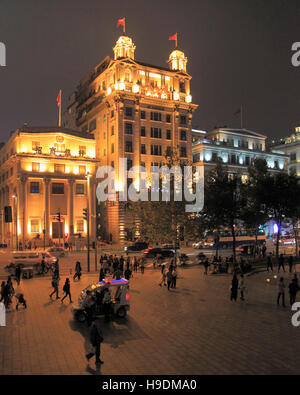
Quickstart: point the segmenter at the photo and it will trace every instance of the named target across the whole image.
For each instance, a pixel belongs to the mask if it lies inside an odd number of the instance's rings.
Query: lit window
[[[64,194],[64,183],[52,183],[52,194]]]
[[[65,173],[65,165],[63,164],[54,164],[54,172],[61,173]]]
[[[77,233],[84,232],[84,221],[82,220],[77,220],[76,225],[76,229]]]
[[[86,174],[86,166],[79,166],[79,174],[84,175]]]
[[[30,221],[30,225],[31,233],[39,233],[39,221],[38,219],[34,219]]]
[[[76,194],[79,195],[84,195],[84,184],[80,183],[76,183]]]

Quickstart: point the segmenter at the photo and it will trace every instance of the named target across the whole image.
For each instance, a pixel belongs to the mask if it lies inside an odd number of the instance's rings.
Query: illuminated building
[[[253,165],[255,158],[265,159],[268,167],[270,171],[287,171],[288,156],[278,152],[266,151],[266,141],[267,137],[259,133],[244,129],[217,128],[205,134],[201,131],[193,130],[193,163],[198,166],[204,166],[204,174],[207,174],[215,165],[219,158],[228,169],[229,174],[239,174],[242,178],[242,180],[246,180],[248,176],[248,167]]]
[[[121,36],[117,41],[114,49],[114,60],[108,56],[81,80],[75,95],[77,106],[74,105],[74,95],[63,118],[63,124],[67,125],[76,122],[76,128],[84,133],[88,132],[95,136],[96,144],[96,156],[99,160],[101,165],[110,165],[115,168],[117,180],[117,189],[122,190],[124,182],[119,175],[118,158],[128,158],[128,168],[141,165],[145,167],[149,175],[151,165],[159,165],[164,162],[164,154],[170,148],[177,151],[182,160],[192,160],[192,140],[191,133],[193,113],[197,107],[192,101],[190,86],[191,76],[186,72],[187,59],[182,51],[177,48],[172,51],[167,62],[169,67],[161,67],[148,64],[135,60],[135,46],[131,38],[126,36]],[[98,204],[98,228],[102,237],[116,242],[124,240],[126,236],[126,230],[130,225],[126,223],[126,216],[124,206],[118,201],[105,204]],[[74,106],[77,112],[73,112],[74,120],[70,119]],[[134,178],[134,185],[139,182]]]
[[[300,127],[295,127],[295,133],[281,141],[281,143],[276,145],[272,144],[271,148],[273,152],[279,152],[289,156],[288,169],[289,173],[293,173],[300,177]]]
[[[95,183],[91,180],[87,181],[87,174],[95,175],[98,161],[95,157],[95,142],[93,136],[81,132],[55,127],[32,127],[26,126],[13,132],[8,141],[0,151],[0,177],[1,241],[15,248],[17,239],[24,246],[25,241],[38,237],[37,244],[42,246],[44,242],[43,234],[45,230],[45,245],[48,245],[50,239],[57,241],[74,234],[80,234],[85,238],[87,229],[82,217],[82,211],[87,205],[88,189],[90,189],[91,225],[91,241],[95,236]],[[5,206],[12,206],[12,223],[5,223],[3,212]],[[56,216],[59,211],[61,215],[61,224],[57,221]]]

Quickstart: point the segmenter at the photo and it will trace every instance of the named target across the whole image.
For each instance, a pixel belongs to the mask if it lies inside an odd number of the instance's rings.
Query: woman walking
[[[68,295],[69,297],[70,303],[73,303],[71,298],[70,287],[70,282],[69,278],[67,278],[64,285],[63,290],[65,293],[64,297],[62,298],[61,303],[63,303],[63,301]]]
[[[237,300],[238,286],[239,285],[237,275],[236,277],[236,273],[234,273],[232,281],[231,290],[231,295],[230,299],[231,301],[234,300],[236,301]]]

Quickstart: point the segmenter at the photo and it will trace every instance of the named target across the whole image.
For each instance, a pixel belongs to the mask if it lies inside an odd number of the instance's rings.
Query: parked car
[[[166,244],[161,248],[173,251],[173,253],[177,252],[178,254],[180,251],[180,247],[179,245],[173,246],[175,245]]]
[[[130,252],[141,251],[147,249],[149,247],[148,243],[144,242],[136,242],[132,245],[123,247],[125,252]]]
[[[49,252],[45,251],[40,252],[30,251],[16,251],[12,253],[9,265],[4,268],[10,273],[14,274],[17,266],[20,266],[22,268],[26,268],[31,267],[35,268],[38,273],[40,270],[41,264],[43,257],[47,267],[49,267],[55,263],[57,259],[56,257],[52,256]]]
[[[243,244],[236,248],[236,251],[238,255],[246,256],[251,255],[253,255],[255,246],[254,244]]]
[[[145,255],[146,258],[154,258],[158,255],[159,255],[164,258],[174,257],[174,255],[175,255],[173,251],[169,249],[157,248],[149,248],[141,252]]]
[[[91,284],[81,292],[78,300],[78,304],[72,308],[72,312],[75,320],[82,322],[86,321],[87,315],[84,306],[85,299],[87,298],[87,291],[90,291],[93,297],[95,297],[96,303],[96,310],[95,312],[97,316],[104,314],[104,307],[102,301],[104,293],[105,288],[109,288],[112,298],[112,311],[117,317],[124,318],[130,309],[130,298],[129,291],[128,280],[123,278],[119,280],[103,280],[100,282]]]

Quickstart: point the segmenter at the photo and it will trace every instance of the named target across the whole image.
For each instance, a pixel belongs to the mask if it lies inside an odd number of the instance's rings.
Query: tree
[[[205,197],[204,214],[206,217],[211,229],[216,229],[218,235],[222,226],[230,228],[233,240],[233,261],[236,262],[236,244],[235,227],[241,220],[242,208],[244,204],[244,198],[241,192],[242,184],[240,178],[236,175],[232,177],[228,174],[227,168],[219,161],[218,161],[214,169],[208,175],[205,187]]]
[[[244,200],[245,204],[242,208],[241,217],[247,229],[254,229],[255,233],[255,244],[254,255],[256,254],[258,241],[258,237],[259,227],[265,224],[268,220],[268,214],[264,202],[261,198],[261,194],[258,193],[261,184],[267,176],[268,172],[267,164],[264,159],[255,159],[254,165],[248,168],[249,177],[246,183],[242,187],[242,192],[244,196]]]

